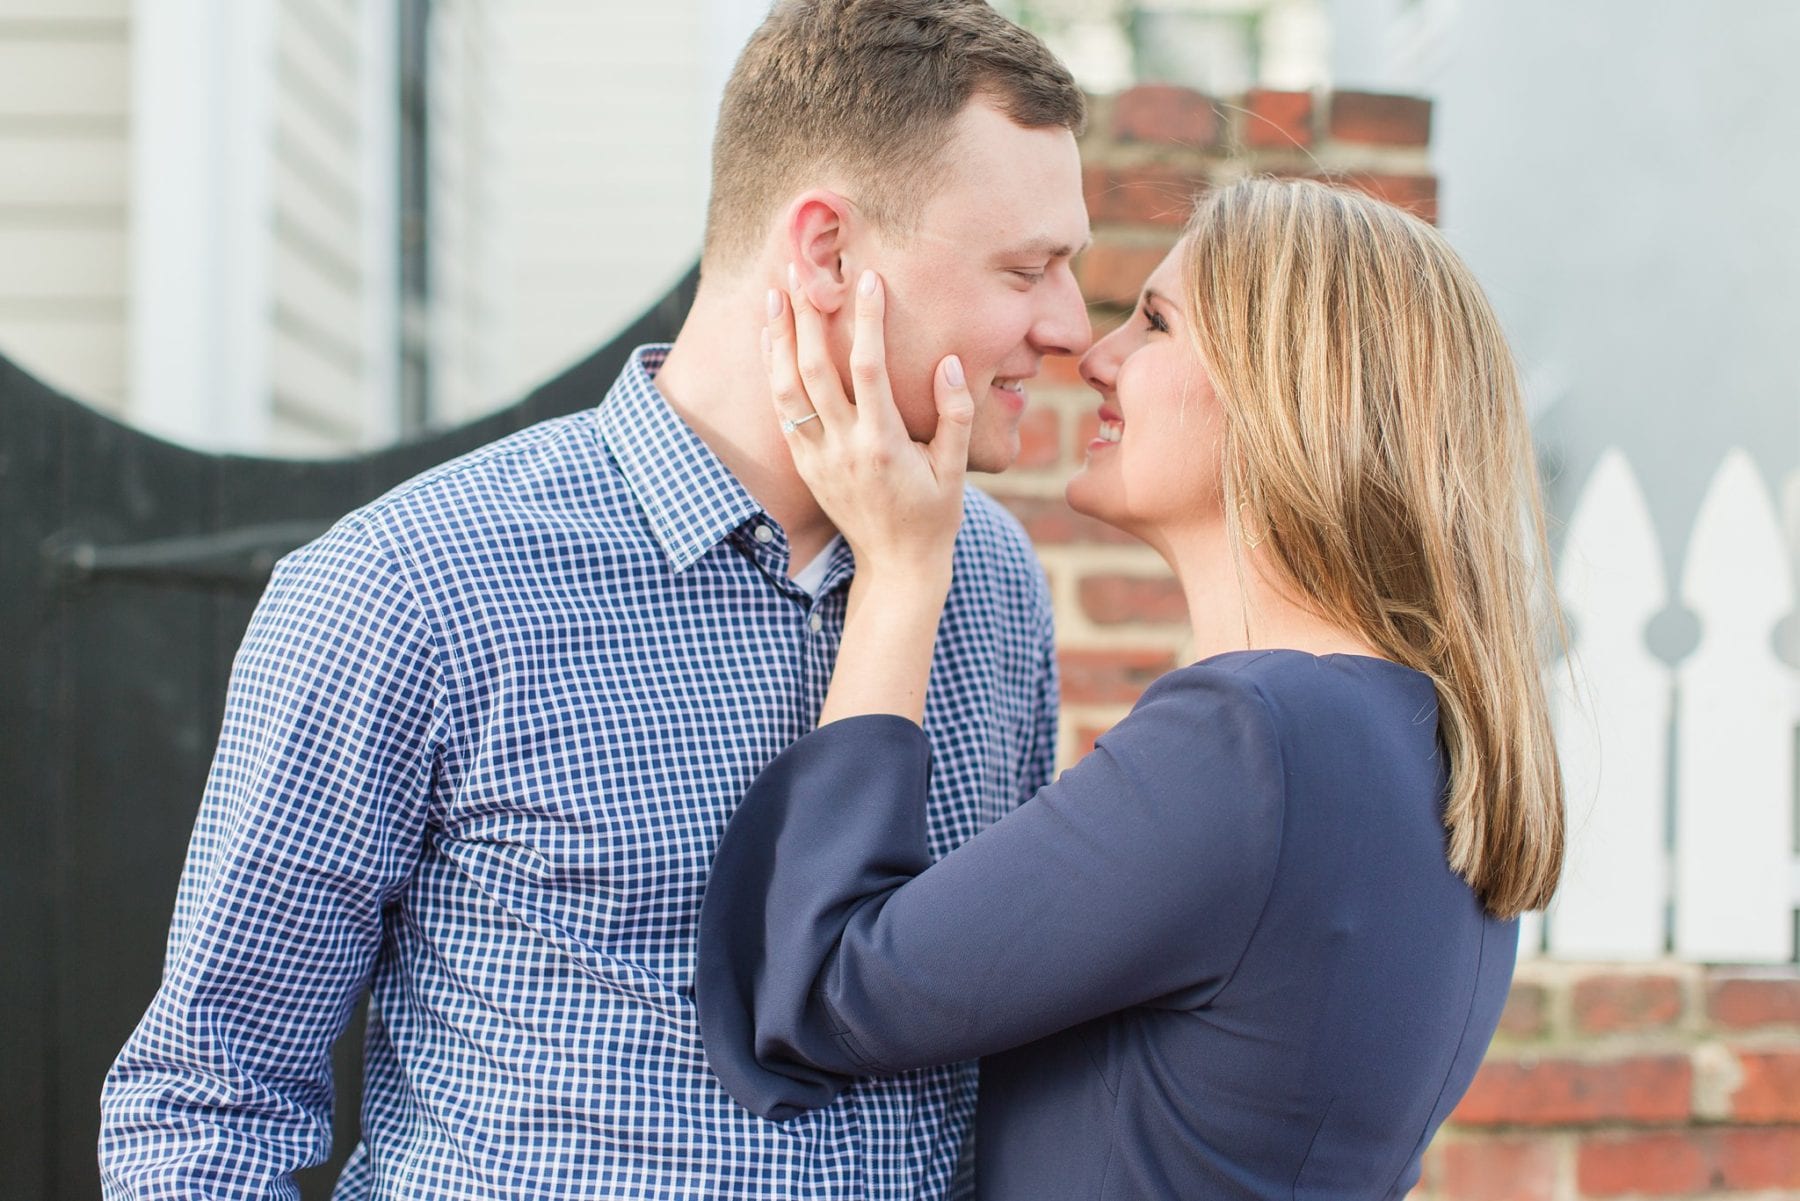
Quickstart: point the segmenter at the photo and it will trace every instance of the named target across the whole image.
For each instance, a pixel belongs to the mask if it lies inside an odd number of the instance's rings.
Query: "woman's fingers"
[[[890,437],[905,438],[906,434],[892,395],[885,350],[885,286],[874,270],[864,270],[855,291],[853,340],[850,355],[850,370],[859,420]]]
[[[934,437],[926,450],[940,485],[959,487],[966,469],[974,414],[974,405],[959,357],[953,354],[942,360],[934,373],[933,384],[938,420]]]
[[[788,272],[788,299],[793,315],[794,342],[793,353],[800,381],[811,409],[819,414],[820,423],[830,429],[851,422],[854,414],[832,359],[823,317],[813,305],[796,268],[790,264]]]
[[[796,357],[795,328],[791,306],[782,292],[772,289],[768,293],[767,323],[762,334],[764,358],[772,402],[784,433],[792,434],[810,424],[818,425],[814,407],[801,380]]]
[[[850,371],[857,399],[853,406],[830,354],[825,317],[814,308],[795,271],[790,271],[788,290],[772,293],[764,343],[770,387],[797,471],[821,507],[855,551],[860,566],[886,565],[902,572],[938,564],[953,543],[962,517],[964,472],[974,405],[955,356],[940,364],[932,385],[939,412],[939,430],[930,445],[918,445],[910,439],[892,396],[885,355],[885,289],[879,277],[867,272],[856,281]]]

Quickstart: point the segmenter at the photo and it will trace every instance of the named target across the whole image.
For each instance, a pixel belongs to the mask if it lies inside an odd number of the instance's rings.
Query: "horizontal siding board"
[[[359,287],[344,287],[338,280],[320,271],[316,261],[297,249],[290,241],[277,239],[273,256],[273,277],[277,309],[292,316],[288,324],[304,332],[317,349],[332,356],[349,371],[360,372],[363,323],[362,299]]]
[[[350,6],[333,3],[321,3],[316,0],[282,0],[281,15],[284,38],[291,31],[293,37],[305,43],[308,54],[315,54],[336,64],[338,74],[352,78],[356,77],[361,54],[359,16]]]
[[[0,15],[0,40],[25,40],[69,43],[116,42],[129,36],[129,24],[127,20],[108,17],[80,18],[7,18]]]
[[[284,98],[299,101],[317,112],[321,120],[349,146],[354,146],[359,118],[360,62],[354,55],[345,59],[321,47],[305,27],[290,19],[283,19],[277,29],[277,76]]]
[[[125,320],[129,305],[125,297],[109,297],[10,298],[0,297],[0,321],[28,321],[121,322]]]
[[[61,137],[87,139],[123,140],[129,136],[129,119],[122,113],[112,115],[56,114],[12,114],[0,112],[0,136],[39,139]]]
[[[295,120],[304,127],[308,142],[313,145],[315,154],[325,162],[346,164],[353,171],[358,159],[359,145],[358,117],[352,97],[335,98],[326,92],[329,84],[322,85],[306,74],[305,70],[284,47],[277,52],[277,116]]]
[[[130,79],[128,42],[120,40],[66,42],[31,39],[0,40],[0,117],[120,117],[127,112]]]
[[[53,202],[37,204],[0,204],[0,226],[62,230],[125,229],[128,218],[124,204],[86,204]]]
[[[39,21],[59,24],[100,20],[124,20],[129,18],[133,0],[0,0],[0,23],[30,21]]]
[[[341,329],[335,333],[312,322],[307,315],[279,303],[272,317],[271,328],[321,357],[343,371],[360,379],[364,373],[362,357],[357,348],[344,345]]]
[[[301,111],[290,107],[278,116],[274,140],[274,157],[287,185],[306,188],[314,202],[333,211],[342,222],[353,223],[359,221],[361,181],[354,158],[344,155],[340,149],[316,137],[316,127],[310,127]]]
[[[359,376],[285,330],[277,328],[270,333],[270,378],[277,405],[321,432],[334,433],[341,439],[340,446],[346,449],[357,446],[362,435],[364,394]]]
[[[0,300],[122,299],[126,298],[127,236],[123,228],[68,229],[0,226]]]
[[[319,189],[315,179],[298,170],[284,155],[277,153],[274,169],[274,195],[279,235],[305,247],[309,253],[325,258],[330,271],[350,287],[361,287],[362,225],[358,209],[345,203],[356,199]]]
[[[130,158],[128,142],[116,137],[78,138],[0,133],[0,206],[71,205],[86,207],[124,205],[127,199]]]

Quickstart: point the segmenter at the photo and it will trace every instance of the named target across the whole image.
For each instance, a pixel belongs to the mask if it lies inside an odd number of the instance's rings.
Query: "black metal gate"
[[[0,836],[0,1194],[68,1201],[97,1196],[98,1093],[105,1072],[157,987],[175,888],[219,725],[229,664],[274,562],[354,507],[430,466],[534,422],[597,404],[634,345],[672,337],[693,298],[692,273],[621,336],[507,411],[430,439],[347,461],[296,462],[201,454],[136,432],[55,393],[0,356],[0,810],[6,825]],[[333,1162],[301,1177],[305,1196],[324,1198],[356,1135],[360,1018],[337,1050],[339,1097]]]

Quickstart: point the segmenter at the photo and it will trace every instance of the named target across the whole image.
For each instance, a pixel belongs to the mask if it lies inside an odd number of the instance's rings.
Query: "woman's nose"
[[[1112,389],[1121,355],[1118,343],[1121,329],[1116,329],[1094,343],[1082,357],[1078,365],[1078,371],[1082,379],[1090,386],[1103,391]]]

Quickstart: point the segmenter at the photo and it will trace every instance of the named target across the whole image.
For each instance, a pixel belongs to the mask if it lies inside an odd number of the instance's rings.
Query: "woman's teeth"
[[[1102,421],[1098,427],[1097,440],[1110,443],[1116,443],[1120,441],[1122,436],[1123,423],[1116,421]]]
[[[1025,392],[1023,380],[1016,380],[1006,381],[996,380],[993,385],[997,389],[1007,391],[1022,396]]]

